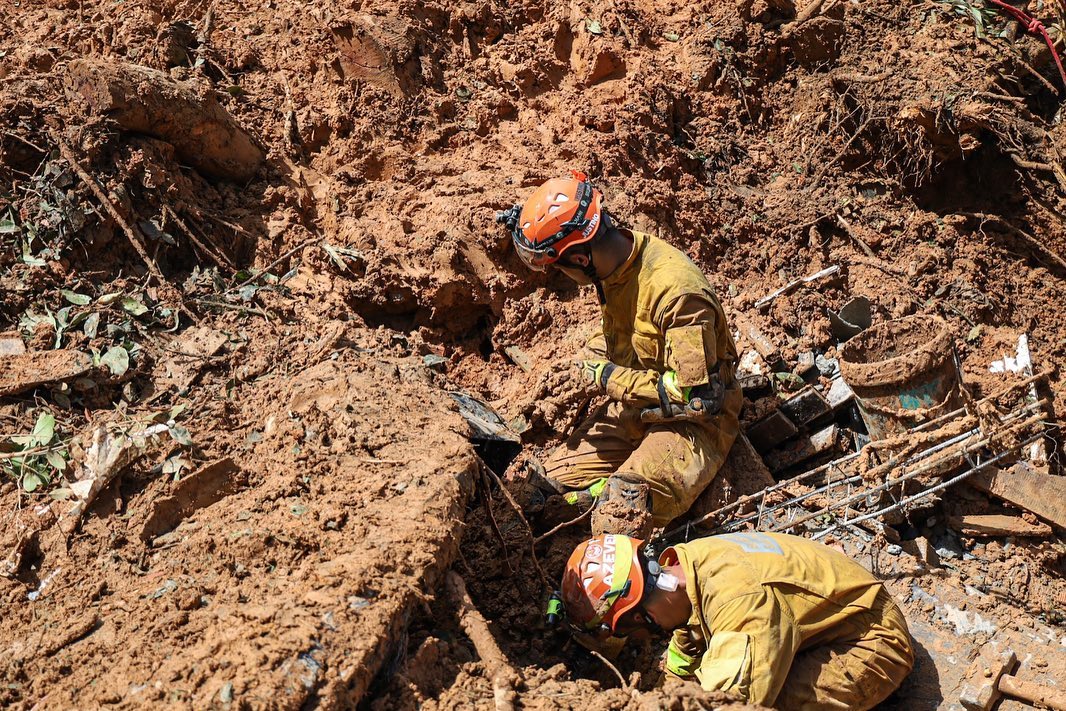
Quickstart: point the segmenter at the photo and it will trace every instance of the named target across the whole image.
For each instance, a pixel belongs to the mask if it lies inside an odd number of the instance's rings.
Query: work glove
[[[601,394],[606,393],[608,381],[617,366],[613,362],[602,360],[583,360],[575,362],[579,377],[586,385],[588,390]]]

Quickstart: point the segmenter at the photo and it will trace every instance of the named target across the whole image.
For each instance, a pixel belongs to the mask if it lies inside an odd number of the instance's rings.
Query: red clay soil
[[[873,301],[874,322],[920,313],[940,315],[950,324],[968,384],[979,394],[998,389],[1003,377],[987,372],[1026,332],[1037,369],[1066,366],[1066,184],[1062,92],[1046,46],[991,12],[976,33],[970,3],[829,2],[802,23],[791,0],[613,0],[607,3],[346,1],[322,7],[284,0],[253,8],[230,0],[100,3],[46,0],[0,6],[0,331],[20,330],[30,352],[64,348],[102,356],[118,346],[129,356],[128,370],[98,359],[86,374],[0,399],[0,454],[8,453],[46,410],[56,416],[56,440],[64,442],[98,423],[176,419],[173,440],[150,449],[104,491],[69,538],[50,523],[74,466],[28,493],[5,468],[0,485],[1,572],[0,705],[18,708],[133,707],[348,708],[489,707],[493,688],[441,593],[442,574],[455,564],[519,675],[518,705],[535,708],[712,708],[724,700],[689,688],[657,688],[659,648],[626,649],[617,662],[629,689],[600,661],[541,622],[542,605],[580,531],[577,527],[531,548],[529,532],[478,463],[449,389],[476,393],[523,432],[521,459],[548,451],[581,418],[580,399],[562,390],[558,371],[598,326],[594,294],[524,270],[493,215],[572,166],[590,172],[618,220],[681,247],[705,271],[731,316],[748,316],[789,364],[811,348],[836,353],[827,314],[859,294]],[[982,592],[1000,617],[1039,618],[1061,632],[1066,550],[1060,532],[1046,541],[962,541],[949,576]],[[188,123],[243,130],[237,172],[219,172],[175,122],[180,108]],[[162,87],[181,104],[149,124],[122,113],[157,99]],[[754,309],[756,299],[832,264],[842,271]],[[946,535],[940,508],[912,516],[907,525],[931,538]],[[915,596],[907,613],[945,632],[952,624]],[[985,497],[944,503],[950,514],[1000,510]],[[144,79],[100,85],[93,66]],[[1049,381],[1055,416],[1064,416],[1057,373]],[[252,178],[243,178],[260,151],[266,158]],[[909,571],[924,584],[945,572]],[[742,353],[757,345],[741,332]]]

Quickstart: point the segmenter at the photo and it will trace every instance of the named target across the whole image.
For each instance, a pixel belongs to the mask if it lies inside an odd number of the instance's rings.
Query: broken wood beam
[[[93,366],[92,358],[86,354],[76,350],[62,349],[49,351],[33,351],[17,355],[8,355],[0,358],[0,397],[16,395],[46,384],[65,381],[75,378],[89,371]]]
[[[487,622],[474,605],[467,591],[463,578],[453,571],[448,571],[445,581],[446,589],[458,614],[460,625],[473,644],[492,682],[495,708],[499,711],[510,711],[514,708],[515,694],[514,686],[519,680],[519,675],[510,664],[492,634]]]
[[[779,410],[775,410],[746,429],[745,433],[754,448],[760,452],[766,452],[770,450],[798,434],[798,427]]]
[[[982,491],[993,495],[1013,505],[1031,512],[1060,528],[1066,529],[1066,476],[1058,476],[1035,471],[1023,463],[1019,463],[1009,470],[995,469],[978,473],[969,480],[972,486]]]
[[[783,413],[798,426],[805,425],[832,411],[831,407],[825,397],[811,386],[807,386],[783,402],[780,408]]]
[[[1019,536],[1044,537],[1052,535],[1052,528],[1044,523],[1031,523],[1018,516],[994,514],[972,515],[952,516],[948,518],[949,525],[963,535],[979,537],[1002,536]]]
[[[834,424],[816,432],[807,437],[801,437],[783,447],[770,452],[764,458],[768,467],[775,474],[819,456],[838,453],[842,450],[840,428]]]
[[[214,90],[205,90],[191,82],[177,82],[164,72],[107,58],[83,58],[70,61],[66,79],[68,96],[79,96],[89,104],[91,114],[109,117],[125,130],[154,137],[170,143],[183,161],[209,176],[245,182],[254,177],[265,156],[264,152],[219,102]]]
[[[802,284],[809,283],[834,274],[838,273],[841,269],[840,265],[833,265],[815,273],[799,278],[792,280],[782,287],[756,301],[754,305],[756,309],[760,310],[766,308],[777,298],[792,291]]]

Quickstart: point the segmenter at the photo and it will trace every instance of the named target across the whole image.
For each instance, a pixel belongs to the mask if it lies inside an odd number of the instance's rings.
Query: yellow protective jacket
[[[772,706],[784,683],[796,652],[844,635],[844,620],[872,609],[883,585],[849,557],[819,543],[786,534],[738,533],[700,539],[665,550],[659,560],[664,566],[679,562],[685,574],[692,613],[686,625],[675,630],[668,649],[667,670],[681,677],[696,676],[704,689],[734,692],[753,703]]]
[[[705,384],[724,361],[725,386],[732,385],[737,353],[722,307],[703,273],[684,253],[656,237],[633,231],[634,247],[629,259],[602,283],[605,301],[602,307],[602,331],[588,343],[589,350],[617,365],[607,384],[607,396],[628,406],[639,407],[656,406],[659,402],[657,387],[661,376],[668,371],[674,371],[681,389]],[[727,397],[726,410],[739,409],[740,396]]]

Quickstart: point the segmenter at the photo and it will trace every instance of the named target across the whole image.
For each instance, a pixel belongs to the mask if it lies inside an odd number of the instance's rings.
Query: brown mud
[[[960,3],[827,2],[809,19],[790,0],[707,2],[345,2],[316,6],[284,0],[252,7],[227,0],[101,3],[48,0],[0,7],[0,331],[18,330],[31,353],[61,348],[95,355],[91,370],[0,399],[0,440],[5,458],[45,411],[55,415],[54,450],[99,422],[166,423],[170,439],[146,451],[99,496],[70,536],[54,525],[53,507],[65,506],[74,463],[39,460],[50,481],[32,492],[5,467],[0,482],[0,705],[16,708],[348,708],[360,703],[382,709],[491,707],[494,687],[444,592],[444,575],[454,565],[518,676],[515,699],[521,708],[713,708],[726,701],[686,685],[658,687],[658,646],[629,644],[615,662],[624,679],[541,619],[544,602],[583,527],[576,525],[536,545],[543,522],[519,518],[474,450],[450,390],[478,394],[522,434],[522,457],[542,456],[575,426],[590,403],[562,387],[561,371],[595,330],[599,316],[593,293],[524,269],[492,218],[543,180],[579,167],[593,175],[617,219],[682,248],[705,271],[731,317],[756,320],[763,334],[739,333],[739,350],[774,350],[789,366],[812,348],[836,355],[828,314],[858,295],[870,298],[875,322],[916,314],[939,315],[950,325],[968,386],[979,396],[1001,389],[1005,376],[988,372],[1026,333],[1037,370],[1066,366],[1066,191],[1063,92],[1045,46],[996,14],[982,12],[980,33]],[[997,629],[1038,620],[1062,636],[1066,550],[1060,530],[1046,540],[968,539],[945,527],[950,516],[1013,510],[969,489],[910,515],[898,528],[947,552],[938,567],[901,553],[887,575],[913,623],[975,643]],[[702,511],[765,483],[762,472],[719,481]],[[758,314],[754,302],[787,283],[832,265],[841,272],[778,297]],[[946,579],[974,593],[967,611],[929,597]],[[888,706],[937,706],[936,687],[903,690]],[[1065,416],[1057,372],[1047,392],[1058,420]]]

